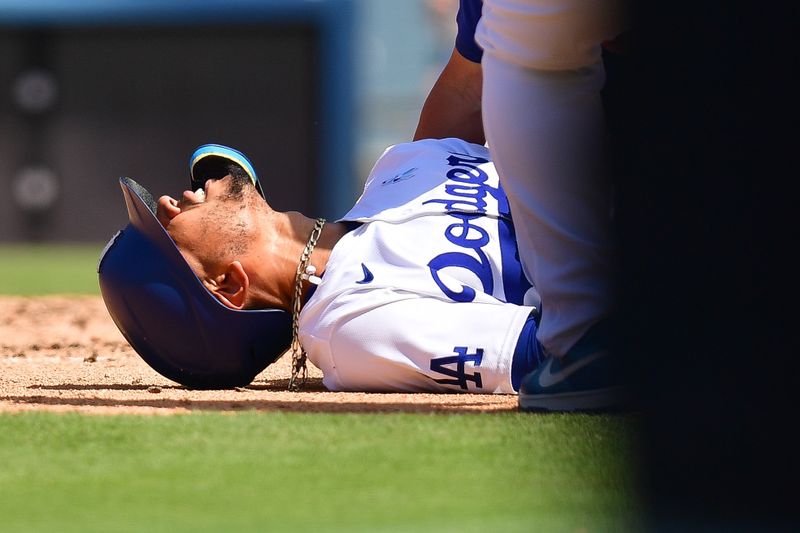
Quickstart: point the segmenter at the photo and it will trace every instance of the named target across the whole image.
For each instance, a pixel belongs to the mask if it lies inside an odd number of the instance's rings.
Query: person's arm
[[[454,47],[452,55],[430,92],[423,106],[413,140],[454,137],[478,144],[485,145],[481,111],[482,77],[481,64],[464,58]]]

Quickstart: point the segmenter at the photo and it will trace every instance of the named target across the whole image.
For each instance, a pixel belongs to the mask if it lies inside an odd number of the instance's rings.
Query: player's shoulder
[[[486,146],[473,143],[457,138],[452,137],[436,139],[432,138],[418,140],[395,144],[390,146],[384,151],[383,155],[405,153],[417,153],[421,154],[428,153],[455,153],[468,154],[489,159],[489,151]]]

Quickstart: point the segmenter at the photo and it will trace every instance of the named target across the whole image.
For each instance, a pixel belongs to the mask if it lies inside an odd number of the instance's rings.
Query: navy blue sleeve
[[[522,380],[527,374],[535,370],[544,358],[544,350],[536,337],[538,326],[537,322],[538,317],[536,312],[532,312],[527,319],[518,339],[513,356],[512,362],[511,375],[512,387],[518,392]]]
[[[482,0],[459,0],[459,9],[456,18],[458,29],[455,45],[457,50],[462,56],[471,61],[477,63],[481,61],[483,51],[475,41],[475,30],[482,11]]]

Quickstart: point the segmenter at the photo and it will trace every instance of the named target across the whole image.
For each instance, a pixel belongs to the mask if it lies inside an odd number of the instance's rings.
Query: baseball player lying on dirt
[[[202,145],[190,159],[192,187],[176,199],[165,195],[156,201],[143,187],[126,177],[120,180],[131,222],[107,244],[98,267],[102,295],[112,318],[131,345],[151,367],[166,377],[192,388],[222,388],[245,385],[289,348],[293,351],[292,389],[305,379],[305,356],[324,373],[323,384],[333,391],[402,391],[496,393],[515,393],[523,376],[534,369],[543,356],[535,338],[539,296],[521,272],[508,205],[486,147],[451,138],[422,140],[389,147],[372,168],[361,197],[344,217],[332,223],[295,212],[277,212],[270,207],[252,165],[242,153],[220,145]]]

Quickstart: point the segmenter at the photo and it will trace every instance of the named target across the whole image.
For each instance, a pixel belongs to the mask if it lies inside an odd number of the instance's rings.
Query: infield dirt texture
[[[512,395],[436,394],[386,394],[334,393],[326,391],[321,382],[322,373],[309,363],[309,380],[301,392],[286,391],[290,369],[290,358],[288,354],[266,369],[247,387],[229,390],[204,391],[190,390],[161,376],[150,368],[130,347],[111,320],[99,296],[56,296],[34,297],[0,296],[0,413],[37,410],[56,411],[74,411],[103,414],[166,414],[196,411],[238,411],[242,410],[324,412],[440,412],[517,411],[517,397]]]

